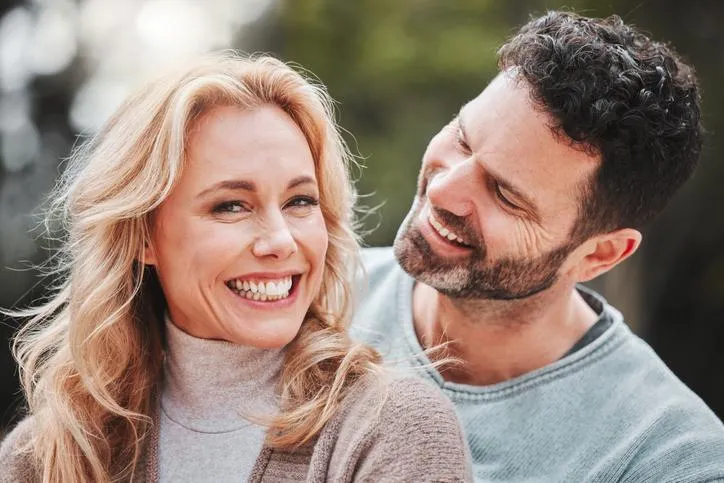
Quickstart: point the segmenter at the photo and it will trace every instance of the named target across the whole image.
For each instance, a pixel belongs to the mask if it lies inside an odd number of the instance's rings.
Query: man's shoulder
[[[366,276],[371,279],[380,277],[399,267],[395,257],[392,247],[372,247],[361,249],[361,256],[362,264]]]
[[[411,312],[411,307],[407,307],[411,302],[411,282],[409,288],[406,283],[410,281],[396,261],[392,248],[367,248],[362,251],[363,272],[360,276],[355,288],[355,309],[351,331],[353,337],[373,345],[387,356],[391,345],[396,348],[394,341],[402,336],[401,319],[401,314]]]
[[[656,468],[662,466],[661,461],[668,461],[670,467],[666,473],[682,475],[677,481],[685,481],[685,476],[700,473],[710,479],[719,478],[724,479],[724,428],[721,422],[702,402],[678,404],[674,402],[670,407],[660,411],[658,416],[641,436],[644,449],[639,458],[639,472],[643,474],[650,473],[657,474]]]
[[[588,366],[580,372],[580,377],[572,377],[571,384],[584,389],[579,402],[597,408],[597,419],[608,419],[609,423],[615,420],[620,421],[622,433],[627,427],[640,449],[668,441],[672,434],[688,434],[694,439],[698,438],[718,442],[714,445],[724,450],[724,426],[721,421],[698,395],[686,386],[646,342],[634,333],[620,320],[613,325],[607,340],[602,340],[585,355],[571,362],[570,367],[575,373],[577,365]]]
[[[629,362],[629,366],[639,365],[628,370],[629,377],[620,378],[615,388],[619,394],[612,399],[621,401],[609,407],[608,415],[612,417],[616,414],[625,419],[632,431],[628,449],[632,455],[632,463],[627,473],[632,481],[720,481],[724,481],[724,424],[699,396],[681,381],[643,340],[634,335],[629,354],[635,354]]]
[[[525,461],[515,476],[521,480],[538,475],[549,481],[636,481],[689,482],[712,481],[724,477],[724,425],[697,395],[683,384],[645,342],[631,332],[622,320],[617,320],[606,332],[586,347],[548,368],[497,388],[461,391],[446,389],[455,401],[467,432],[479,479],[490,480],[500,477],[495,468],[507,467],[518,461]]]
[[[598,377],[587,381],[593,397],[588,400],[589,406],[597,408],[595,418],[588,420],[586,427],[596,426],[601,441],[608,441],[608,448],[601,448],[603,454],[607,452],[611,460],[619,462],[622,481],[669,481],[674,482],[724,481],[724,425],[703,400],[682,382],[646,342],[628,330],[622,330],[626,326],[618,328],[624,335],[620,350],[612,351],[610,358],[601,357]]]
[[[374,312],[377,319],[379,310],[385,312],[390,303],[390,298],[396,289],[401,269],[397,263],[391,247],[364,248],[361,253],[362,271],[357,280],[355,295],[358,304],[356,314],[357,320],[361,316],[366,319]]]
[[[633,429],[625,445],[629,458],[621,459],[628,462],[624,473],[626,481],[660,481],[685,482],[724,481],[724,427],[719,419],[696,395],[689,391],[668,390],[663,399],[639,412],[639,419],[628,418],[627,423]],[[653,385],[643,385],[639,391],[661,392]]]
[[[657,407],[659,422],[687,424],[692,422],[692,416],[716,423],[712,428],[724,438],[724,426],[702,399],[683,382],[667,365],[647,342],[628,330],[622,350],[604,369],[608,372],[610,388],[626,396],[625,401],[648,412]]]

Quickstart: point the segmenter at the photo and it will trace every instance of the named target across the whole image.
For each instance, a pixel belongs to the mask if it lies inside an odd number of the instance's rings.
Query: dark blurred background
[[[30,266],[45,260],[49,243],[33,230],[39,219],[32,216],[57,176],[79,133],[93,133],[134,87],[174,62],[209,50],[230,47],[249,52],[264,51],[298,63],[316,74],[339,102],[340,122],[349,131],[348,140],[365,164],[358,185],[367,206],[381,205],[376,215],[366,218],[367,229],[377,227],[365,240],[371,245],[389,244],[412,199],[420,159],[429,139],[465,102],[478,94],[496,73],[496,48],[533,14],[564,7],[592,17],[617,14],[659,39],[668,41],[697,68],[703,90],[704,118],[709,134],[698,172],[659,219],[647,228],[642,249],[629,262],[592,284],[623,312],[633,329],[651,344],[679,377],[706,401],[720,417],[724,417],[724,388],[720,355],[724,335],[724,218],[719,212],[724,205],[724,167],[719,159],[724,155],[721,83],[724,79],[724,2],[713,0],[586,1],[496,0],[60,0],[0,1],[0,308],[29,304],[42,294],[44,282]],[[22,400],[8,344],[18,322],[0,318],[0,428],[11,423]]]

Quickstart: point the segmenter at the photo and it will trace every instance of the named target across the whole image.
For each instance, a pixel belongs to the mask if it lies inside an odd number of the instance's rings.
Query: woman
[[[24,312],[30,320],[14,345],[31,414],[5,440],[0,451],[0,471],[8,481],[70,482],[75,481],[319,481],[457,481],[470,478],[463,436],[448,400],[416,379],[386,376],[373,349],[350,341],[346,331],[358,247],[350,225],[354,194],[346,171],[350,157],[334,123],[330,100],[325,91],[273,58],[211,57],[184,71],[151,84],[129,99],[93,140],[78,150],[57,189],[51,213],[59,214],[69,232],[60,258],[62,283],[46,304]]]

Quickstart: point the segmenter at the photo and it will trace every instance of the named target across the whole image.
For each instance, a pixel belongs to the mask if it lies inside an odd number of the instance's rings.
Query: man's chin
[[[424,243],[424,240],[418,240],[422,236],[418,233],[412,234],[412,229],[403,226],[398,233],[393,244],[393,252],[400,266],[410,275],[416,278],[420,274],[430,269],[430,264],[429,251],[426,246],[421,246],[421,242]]]
[[[394,254],[401,268],[412,277],[418,281],[430,286],[443,293],[453,294],[460,290],[463,284],[461,280],[466,280],[464,269],[460,267],[460,263],[452,264],[441,259],[429,248],[421,234],[409,231],[398,235],[393,245]]]
[[[423,236],[413,228],[399,231],[393,245],[393,250],[398,263],[405,272],[417,281],[433,288],[449,298],[464,300],[489,300],[508,301],[528,299],[548,289],[555,283],[560,262],[538,265],[532,264],[526,267],[515,269],[507,268],[503,264],[473,273],[470,269],[470,265],[458,260],[454,262],[441,258],[428,245]],[[511,280],[529,279],[530,283],[519,286],[504,283],[501,279],[501,272]]]

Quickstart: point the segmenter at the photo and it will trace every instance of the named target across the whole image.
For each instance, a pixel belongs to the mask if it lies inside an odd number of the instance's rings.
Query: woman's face
[[[180,181],[153,215],[151,239],[146,251],[147,264],[155,265],[172,321],[183,330],[196,337],[225,340],[239,344],[265,348],[283,347],[295,337],[310,305],[320,289],[329,235],[319,205],[319,193],[313,158],[303,133],[291,118],[278,107],[265,106],[252,110],[230,107],[214,107],[197,122],[188,139],[186,164]]]

